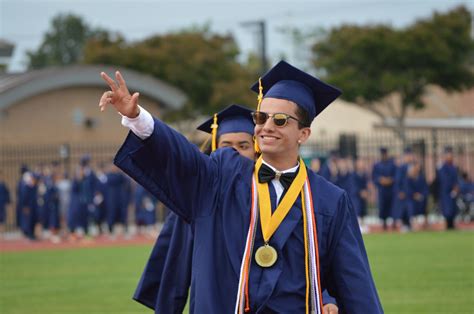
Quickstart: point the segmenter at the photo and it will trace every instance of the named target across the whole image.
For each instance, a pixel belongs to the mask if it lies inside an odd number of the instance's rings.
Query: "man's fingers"
[[[128,89],[125,81],[123,77],[119,71],[116,71],[115,76],[119,86],[119,88],[123,90],[128,92]]]
[[[104,92],[100,99],[100,102],[102,102],[109,98],[112,99],[113,95],[113,92],[109,91],[105,92]]]
[[[323,314],[338,314],[338,307],[336,305],[332,304],[327,304],[323,306]]]
[[[133,94],[131,100],[131,104],[132,102],[133,107],[137,106],[138,104],[139,93],[137,92]]]
[[[99,107],[101,111],[103,111],[105,110],[107,105],[112,103],[113,95],[114,95],[113,92],[109,91],[108,91],[104,93],[103,94],[99,102]]]
[[[106,107],[108,103],[109,102],[103,101],[101,100],[99,103],[99,107],[101,112],[105,111]]]
[[[105,72],[101,72],[101,76],[106,82],[112,90],[112,91],[116,91],[118,88],[118,87],[114,80],[108,76]]]

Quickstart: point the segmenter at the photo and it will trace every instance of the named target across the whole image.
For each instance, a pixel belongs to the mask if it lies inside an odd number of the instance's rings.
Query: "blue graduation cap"
[[[197,127],[197,129],[213,135],[212,141],[212,150],[214,151],[217,146],[217,137],[229,133],[237,133],[242,132],[247,133],[253,136],[254,132],[254,123],[251,114],[252,110],[236,104],[233,104],[228,106],[224,109],[217,113],[211,118],[207,120]]]
[[[388,148],[384,146],[383,146],[379,148],[381,154],[387,154],[388,152]]]
[[[250,89],[260,94],[260,82],[262,89],[262,96],[259,95],[259,104],[262,98],[272,98],[285,99],[294,102],[308,113],[310,121],[311,121],[342,93],[339,89],[328,84],[311,75],[300,70],[284,61],[281,61],[271,69],[257,82]]]

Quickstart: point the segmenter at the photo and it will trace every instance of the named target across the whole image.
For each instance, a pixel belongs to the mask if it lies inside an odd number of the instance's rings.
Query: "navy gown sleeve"
[[[165,265],[166,259],[169,249],[171,239],[173,232],[173,227],[175,220],[178,217],[169,212],[162,229],[156,241],[146,266],[143,272],[138,285],[133,296],[133,299],[142,304],[154,310],[156,305],[159,288],[162,280],[162,273]]]
[[[336,299],[331,296],[325,288],[322,293],[323,305],[329,304],[333,304],[337,305]]]
[[[375,186],[376,185],[378,189],[379,187],[380,189],[381,185],[379,181],[379,177],[380,177],[378,164],[376,164],[373,166],[372,175],[372,180]]]
[[[196,146],[188,142],[186,138],[159,120],[155,119],[154,130],[151,136],[143,141],[130,131],[126,140],[115,157],[114,163],[137,182],[143,186],[163,203],[187,222],[191,222],[196,217],[210,215],[215,207],[220,176],[216,158],[212,158],[200,152]]]
[[[383,311],[371,273],[369,263],[356,215],[346,193],[344,193],[340,198],[338,202],[338,208],[330,231],[331,235],[330,243],[332,255],[330,258],[330,276],[331,280],[328,285],[328,292],[337,299],[339,309],[341,313],[370,313],[372,314],[383,313]]]

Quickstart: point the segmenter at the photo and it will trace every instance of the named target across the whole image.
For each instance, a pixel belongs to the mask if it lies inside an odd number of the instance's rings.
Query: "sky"
[[[213,32],[232,33],[240,47],[242,61],[249,52],[257,51],[256,31],[243,23],[264,20],[267,26],[267,47],[270,64],[284,56],[296,64],[301,56],[285,31],[295,27],[305,30],[309,30],[321,27],[327,29],[346,23],[355,24],[384,23],[397,27],[406,27],[418,19],[429,17],[434,10],[444,12],[460,4],[467,5],[474,13],[474,0],[316,0],[308,1],[296,0],[286,1],[272,0],[252,1],[222,0],[218,1],[182,0],[53,0],[0,0],[0,38],[15,44],[15,50],[8,71],[13,72],[24,71],[26,67],[26,51],[37,49],[50,26],[51,19],[59,13],[71,13],[81,16],[88,25],[121,33],[129,41],[141,40],[154,34],[175,31],[195,25],[202,25],[209,23]]]

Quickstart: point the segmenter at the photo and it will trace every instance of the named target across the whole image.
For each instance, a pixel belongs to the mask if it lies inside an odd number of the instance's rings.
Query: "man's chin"
[[[261,151],[263,155],[268,155],[266,156],[274,155],[278,155],[278,154],[277,150],[273,147],[263,146],[265,147],[261,147]]]

